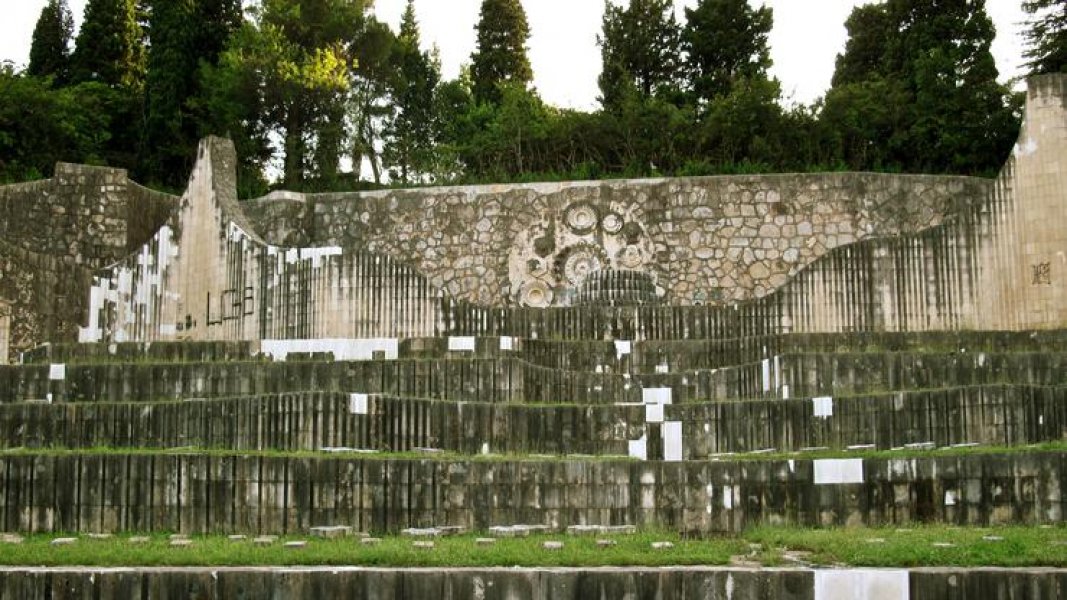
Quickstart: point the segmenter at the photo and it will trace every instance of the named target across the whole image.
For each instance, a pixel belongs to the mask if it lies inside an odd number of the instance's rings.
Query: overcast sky
[[[557,106],[587,109],[595,108],[600,60],[595,41],[601,25],[604,0],[523,0],[532,31],[529,47],[535,75],[535,86],[546,101]],[[765,0],[774,9],[775,25],[771,36],[773,72],[782,82],[785,93],[796,101],[810,102],[825,92],[832,76],[835,56],[844,46],[846,34],[843,24],[853,6],[870,2],[866,0]],[[446,79],[455,77],[474,49],[476,24],[481,0],[416,0],[416,10],[426,47],[436,44],[439,49]],[[32,30],[46,0],[0,0],[4,13],[0,25],[0,61],[9,60],[21,65],[27,62]],[[996,24],[998,36],[993,48],[1003,80],[1019,75],[1022,50],[1019,34],[1024,16],[1020,8],[1021,0],[987,0],[987,9]],[[380,19],[396,27],[406,0],[375,0],[375,11]],[[69,0],[76,23],[80,24],[86,0]],[[684,21],[683,7],[696,5],[696,0],[675,0],[679,20]],[[761,0],[749,0],[754,5],[764,4]]]

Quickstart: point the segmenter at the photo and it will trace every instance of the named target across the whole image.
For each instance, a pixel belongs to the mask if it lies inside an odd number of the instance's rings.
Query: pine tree
[[[1029,47],[1024,56],[1029,60],[1026,64],[1032,74],[1067,72],[1067,0],[1027,0],[1023,2],[1023,10],[1030,15],[1029,28],[1025,35]]]
[[[64,82],[68,75],[70,56],[70,48],[73,32],[73,19],[66,0],[50,0],[42,10],[34,31],[30,53],[30,61],[27,71],[30,75],[53,78],[60,83]]]
[[[393,178],[405,183],[411,181],[412,176],[428,172],[432,169],[435,136],[434,110],[435,92],[440,79],[440,69],[434,58],[420,49],[420,35],[414,9],[414,0],[409,0],[402,18],[396,53],[396,76],[391,86],[395,114],[387,132],[386,163],[394,167]]]
[[[671,0],[631,0],[625,9],[615,6],[606,0],[602,34],[598,37],[603,63],[603,71],[598,81],[601,91],[601,102],[605,107],[617,109],[626,98],[634,94],[643,99],[651,98],[656,92],[677,87],[681,58],[680,54],[681,30],[675,18]]]
[[[85,10],[83,23],[76,40],[76,44],[72,59],[72,82],[94,81],[113,86],[139,87],[143,82],[145,67],[145,58],[142,29],[138,21],[138,9],[136,0],[89,0]]]
[[[526,14],[519,0],[483,0],[479,21],[476,27],[477,35],[477,47],[472,56],[471,72],[473,83],[473,93],[476,101],[496,103],[502,98],[498,87],[507,82],[526,86],[533,78],[532,68],[528,58],[526,45],[530,32]]]
[[[771,62],[768,38],[773,26],[773,10],[765,6],[754,10],[746,0],[701,0],[694,9],[685,9],[686,25],[682,34],[683,48],[686,54],[686,68],[690,86],[699,101],[707,102],[714,98],[728,95],[740,79],[766,78]]]

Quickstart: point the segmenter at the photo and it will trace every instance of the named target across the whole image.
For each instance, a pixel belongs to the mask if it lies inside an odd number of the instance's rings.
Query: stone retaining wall
[[[403,460],[161,454],[9,455],[0,460],[0,529],[15,532],[63,532],[171,531],[189,533],[294,533],[322,524],[350,525],[358,530],[396,533],[403,528],[454,525],[480,531],[496,525],[537,524],[560,530],[578,524],[653,526],[695,533],[737,532],[757,524],[810,526],[883,525],[926,522],[972,525],[1060,523],[1063,519],[1064,456],[1061,452],[837,461],[801,460],[754,462],[491,461]]]
[[[0,405],[0,448],[92,448],[219,448],[235,450],[293,450],[316,451],[329,447],[402,452],[422,447],[469,454],[628,455],[628,441],[663,437],[660,424],[647,422],[644,406],[495,404],[371,396],[361,405],[348,393],[296,393],[272,396],[162,403],[84,403],[62,404],[26,403]],[[851,446],[871,446],[884,450],[923,443],[936,448],[964,444],[1008,447],[1061,441],[1067,428],[1067,388],[1007,385],[904,392],[845,398],[826,398],[827,405],[818,405],[809,399],[670,405],[664,409],[664,420],[682,423],[683,459],[700,461],[722,454],[775,450],[783,452],[822,447],[843,450]]]

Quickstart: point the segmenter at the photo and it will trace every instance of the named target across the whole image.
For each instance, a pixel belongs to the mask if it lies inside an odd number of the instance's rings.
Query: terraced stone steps
[[[890,458],[731,460],[674,463],[575,459],[490,460],[333,456],[228,454],[190,450],[188,454],[113,451],[20,453],[0,455],[0,529],[12,532],[76,531],[80,532],[151,531],[246,534],[303,532],[322,523],[349,525],[358,531],[396,533],[409,527],[460,526],[476,532],[507,523],[541,524],[560,531],[571,525],[634,525],[703,534],[737,532],[756,524],[811,526],[898,525],[927,522],[978,525],[1008,524],[1027,525],[1062,523],[1066,451],[992,453],[922,454]]]
[[[673,404],[663,407],[663,419],[651,421],[644,405],[540,405],[520,403],[476,403],[331,392],[311,392],[171,402],[75,403],[0,403],[0,447],[127,447],[166,448],[188,446],[242,450],[318,450],[324,448],[350,448],[403,452],[418,448],[436,448],[458,453],[627,455],[631,440],[662,437],[660,421],[680,422],[684,459],[705,459],[721,453],[742,453],[773,449],[784,452],[816,447],[838,449],[867,444],[881,450],[928,443],[936,447],[975,443],[990,446],[1015,446],[1060,441],[1067,430],[1067,386],[989,385],[839,397]]]

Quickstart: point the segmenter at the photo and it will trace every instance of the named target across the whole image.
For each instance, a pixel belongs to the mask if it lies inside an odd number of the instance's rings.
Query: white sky
[[[586,109],[595,109],[600,60],[595,40],[601,26],[604,0],[522,0],[530,22],[532,34],[529,45],[537,89],[546,101],[557,106]],[[764,0],[774,9],[775,25],[771,38],[773,66],[772,73],[782,81],[785,93],[796,101],[809,102],[821,96],[830,84],[836,55],[843,48],[846,38],[844,23],[853,5],[867,4],[869,0]],[[468,61],[475,44],[474,30],[482,0],[415,0],[424,45],[439,47],[445,78],[455,78],[461,65]],[[0,0],[4,15],[0,23],[0,61],[9,60],[21,65],[27,62],[32,31],[45,0]],[[987,0],[987,9],[996,24],[998,36],[993,48],[1003,80],[1018,76],[1022,59],[1021,23],[1024,19],[1019,0]],[[396,27],[406,0],[375,0],[375,10],[380,19]],[[68,0],[76,22],[80,23],[86,0]],[[697,0],[675,0],[679,21],[685,21],[682,7],[695,5]],[[763,4],[763,0],[749,0],[754,5]]]

